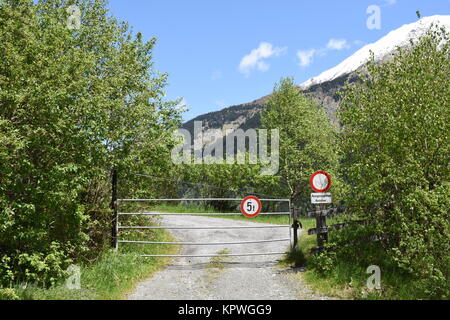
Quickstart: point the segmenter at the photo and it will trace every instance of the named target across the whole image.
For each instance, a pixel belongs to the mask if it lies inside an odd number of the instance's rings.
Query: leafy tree
[[[334,175],[338,164],[336,144],[336,130],[331,123],[323,109],[322,109],[309,98],[302,94],[296,86],[292,78],[283,78],[276,86],[266,105],[266,109],[262,112],[261,121],[263,127],[269,129],[279,129],[280,147],[279,153],[280,161],[279,181],[285,188],[285,195],[306,207],[310,201],[309,177],[316,171],[325,170]]]
[[[180,165],[178,168],[179,173],[178,178],[178,184],[181,188],[181,193],[190,197],[213,198],[242,198],[245,196],[253,194],[262,197],[275,197],[276,195],[271,187],[275,186],[277,182],[272,176],[264,176],[260,174],[262,167],[258,164],[240,164],[236,163],[230,164],[208,163],[200,164]],[[210,201],[205,204],[219,210],[231,210],[236,209],[236,203],[228,201]]]
[[[108,212],[109,172],[113,166],[121,172],[145,170],[156,171],[167,166],[171,144],[171,130],[178,125],[180,118],[176,103],[162,101],[167,74],[160,74],[153,69],[152,54],[155,38],[145,42],[139,33],[135,35],[127,24],[119,22],[108,14],[105,0],[43,0],[36,2],[29,0],[4,0],[0,6],[0,36],[2,43],[0,50],[0,200],[0,282],[41,281],[46,284],[55,282],[72,258],[78,258],[86,253],[95,221],[104,221],[103,230],[108,230],[111,217]],[[76,4],[81,12],[80,29],[68,28],[68,6]],[[132,192],[142,185],[138,185],[128,191]]]
[[[373,223],[371,232],[384,238],[382,245],[399,266],[416,276],[432,297],[449,297],[450,261],[450,214],[448,210],[450,203],[449,162],[450,102],[450,55],[449,32],[434,27],[424,37],[412,42],[412,48],[399,48],[392,60],[380,65],[372,60],[369,64],[367,76],[361,75],[362,83],[348,86],[343,98],[339,115],[343,125],[342,151],[345,156],[342,173],[351,186],[347,198],[348,203]]]

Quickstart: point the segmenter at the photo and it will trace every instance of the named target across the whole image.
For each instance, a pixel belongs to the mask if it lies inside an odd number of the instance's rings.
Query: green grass
[[[308,268],[308,263],[313,257],[311,250],[317,246],[317,239],[316,235],[308,235],[307,230],[316,227],[316,220],[313,218],[301,218],[300,220],[303,226],[303,232],[300,234],[298,242],[298,250],[290,252],[279,264],[284,267],[289,266],[306,268],[306,271],[298,274],[300,281],[304,282],[317,294],[344,299],[350,299],[354,298],[354,287],[355,283],[343,281],[343,277],[338,279],[338,275],[336,274],[325,277],[314,269]],[[330,219],[326,222],[330,225],[338,222]],[[332,238],[332,233],[329,233],[329,237]]]
[[[13,289],[18,298],[25,300],[100,300],[123,299],[130,293],[140,281],[149,278],[156,272],[163,269],[170,262],[169,258],[140,257],[141,254],[175,254],[179,251],[179,246],[163,245],[120,244],[118,252],[111,250],[104,252],[97,261],[91,264],[85,264],[80,266],[81,270],[81,290],[73,290],[67,289],[64,283],[48,289],[44,289],[36,286],[28,286],[26,289],[21,286],[17,286]],[[121,237],[132,240],[171,241],[175,241],[167,230],[156,230],[134,231],[126,231]],[[147,218],[139,217],[140,223],[150,225],[153,223]],[[140,225],[136,223],[133,225]]]
[[[288,254],[279,262],[279,266],[285,267],[287,266],[302,267],[306,267],[307,261],[311,256],[310,249],[316,246],[316,240],[315,236],[309,236],[307,233],[308,229],[315,228],[315,219],[311,218],[300,218],[300,222],[302,223],[302,231],[299,235],[298,242],[298,250],[293,250]]]
[[[227,260],[228,257],[224,256],[223,257],[219,256],[217,257],[212,257],[207,267],[207,269],[214,269],[223,270],[225,267],[223,263]],[[225,255],[230,253],[231,252],[227,249],[224,249],[220,251],[215,254],[221,255]]]
[[[343,299],[366,299],[370,300],[385,299],[394,300],[429,299],[417,283],[421,280],[414,279],[409,275],[399,269],[390,259],[377,243],[370,243],[359,248],[355,248],[354,254],[346,257],[348,258],[338,257],[328,272],[322,272],[309,266],[312,259],[314,259],[311,249],[317,246],[316,235],[307,235],[307,230],[315,227],[315,219],[301,219],[303,225],[304,231],[299,238],[299,250],[286,255],[280,263],[281,266],[287,266],[306,267],[306,271],[297,273],[301,281],[305,283],[317,294]],[[381,270],[381,290],[369,290],[367,287],[367,280],[370,275],[366,273],[367,267],[371,265],[378,265]],[[340,219],[328,219],[328,224],[340,223]],[[333,240],[333,232],[329,232],[329,240]]]
[[[367,255],[378,255],[378,258],[384,260],[377,263],[381,270],[381,290],[369,290],[367,286],[367,280],[370,275],[366,273],[367,267],[372,263],[361,261],[338,259],[330,272],[323,274],[313,269],[309,269],[303,274],[303,278],[315,292],[345,299],[384,300],[406,300],[431,299],[420,287],[418,280],[400,270],[394,265],[388,262],[389,258],[381,250],[373,249],[368,249]]]

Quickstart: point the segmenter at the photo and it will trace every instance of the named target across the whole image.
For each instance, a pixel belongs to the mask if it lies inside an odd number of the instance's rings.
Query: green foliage
[[[359,241],[374,233],[366,226],[356,226],[329,233],[329,242],[327,246],[330,250],[317,254],[311,253],[311,249],[316,248],[316,235],[309,235],[305,232],[301,233],[299,239],[299,251],[286,257],[282,265],[306,266],[306,270],[301,276],[315,292],[324,295],[346,299],[432,299],[437,297],[427,292],[421,280],[411,276],[408,272],[400,268],[397,264],[377,242],[367,242]],[[370,275],[366,271],[369,265],[378,265],[381,270],[381,290],[371,290],[367,288],[367,280]],[[305,230],[315,227],[315,219],[302,219]],[[338,222],[329,221],[333,224]]]
[[[277,180],[272,176],[264,176],[260,174],[261,168],[261,164],[240,164],[236,163],[230,164],[196,164],[179,166],[180,174],[177,178],[178,184],[184,187],[182,193],[189,197],[218,198],[230,198],[243,197],[252,194],[256,194],[260,196],[271,195],[267,197],[277,196],[275,192],[271,192],[270,187],[276,186]],[[231,210],[236,208],[236,204],[229,201],[212,201],[205,204],[218,210]],[[187,181],[190,183],[183,185],[183,181]]]
[[[37,282],[24,284],[20,283],[13,285],[13,289],[0,289],[0,299],[4,299],[41,300],[66,300],[123,299],[134,287],[138,282],[147,278],[157,271],[166,266],[171,259],[165,258],[142,258],[140,254],[176,254],[179,250],[178,246],[164,245],[150,245],[121,244],[118,253],[114,250],[106,250],[101,252],[92,263],[80,263],[80,289],[73,290],[66,287],[64,279],[59,280],[49,287]],[[128,239],[133,240],[175,241],[167,230],[146,230],[142,231],[127,231],[123,236]],[[133,221],[123,221],[123,225],[156,225],[158,221],[145,217],[130,217]]]
[[[434,27],[425,36],[413,43],[412,49],[398,49],[393,59],[380,65],[372,61],[368,67],[368,77],[362,76],[362,83],[348,86],[341,105],[340,116],[343,125],[342,146],[343,160],[342,174],[350,186],[346,199],[349,206],[373,223],[368,233],[384,237],[381,244],[388,256],[403,270],[411,274],[422,282],[421,287],[432,297],[444,298],[449,296],[450,262],[450,214],[448,210],[450,198],[449,168],[450,96],[450,53],[449,32]]]
[[[7,289],[0,289],[0,300],[20,300],[19,296],[16,293],[14,289],[10,288],[5,288]]]
[[[66,275],[65,268],[70,264],[71,260],[67,258],[67,254],[61,249],[58,242],[52,242],[49,246],[49,248],[43,252],[25,253],[21,253],[11,259],[11,258],[5,255],[2,259],[3,263],[1,276],[4,282],[9,281],[10,284],[17,280],[16,275],[20,274],[21,276],[20,280],[26,283],[33,283],[37,285],[44,285],[48,284],[53,285],[63,277]],[[12,265],[7,264],[12,261]]]
[[[322,276],[331,273],[335,267],[337,259],[336,258],[336,253],[333,251],[326,251],[328,252],[324,252],[318,253],[312,256],[308,262],[309,267],[313,269]]]
[[[267,103],[266,110],[262,112],[261,121],[263,127],[269,129],[278,129],[280,134],[280,169],[279,176],[281,184],[285,187],[284,194],[295,201],[305,204],[310,202],[309,178],[316,170],[325,170],[331,173],[334,179],[338,161],[336,143],[337,136],[336,131],[324,111],[309,98],[303,95],[295,85],[292,78],[284,78],[277,84]],[[335,178],[335,186],[332,190],[339,191],[338,182]]]
[[[1,252],[0,282],[7,285],[11,282],[34,281],[44,282],[49,285],[62,275],[71,259],[79,260],[83,257],[96,255],[107,239],[104,233],[109,233],[111,219],[107,210],[110,199],[109,173],[112,166],[118,168],[119,172],[142,171],[152,172],[167,169],[172,141],[171,132],[179,123],[180,118],[176,103],[162,101],[167,75],[154,72],[152,55],[155,39],[144,42],[140,34],[135,35],[129,27],[110,16],[104,0],[44,0],[36,2],[24,0],[4,0],[0,9],[0,36],[2,40],[0,67],[0,243]],[[75,31],[67,27],[67,7],[75,3],[81,10],[81,28]],[[151,183],[130,183],[131,187],[125,191],[132,193],[140,189],[149,189]]]

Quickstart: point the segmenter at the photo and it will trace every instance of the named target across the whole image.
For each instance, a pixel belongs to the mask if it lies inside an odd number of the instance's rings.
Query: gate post
[[[112,181],[112,189],[111,208],[113,212],[112,226],[111,233],[112,236],[111,243],[112,248],[117,249],[118,245],[118,219],[117,198],[117,183],[118,177],[116,168],[113,168],[111,177]]]
[[[293,206],[292,210],[293,222],[292,229],[293,227],[293,241],[294,241],[293,245],[293,249],[296,250],[298,249],[298,229],[301,225],[299,222],[298,216],[299,216],[298,208],[294,206]]]

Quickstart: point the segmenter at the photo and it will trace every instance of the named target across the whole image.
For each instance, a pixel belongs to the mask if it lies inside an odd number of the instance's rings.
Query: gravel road
[[[313,294],[306,288],[296,273],[290,268],[281,268],[276,265],[281,256],[277,255],[271,256],[225,257],[215,258],[204,257],[196,258],[175,258],[170,266],[156,274],[151,278],[140,283],[128,299],[133,300],[252,300],[328,299]],[[275,229],[237,229],[215,230],[171,230],[174,237],[183,242],[232,242],[289,238],[289,228]],[[289,247],[289,241],[252,244],[229,245],[182,246],[181,254],[215,254],[223,250],[233,253],[286,252]],[[216,226],[231,226],[271,225],[244,221],[194,216],[164,216],[161,223],[165,226],[181,227]]]

